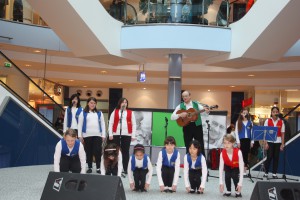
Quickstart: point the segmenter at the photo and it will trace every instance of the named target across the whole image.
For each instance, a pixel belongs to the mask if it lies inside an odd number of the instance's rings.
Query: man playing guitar
[[[202,122],[200,113],[202,110],[205,111],[206,115],[210,112],[208,107],[203,107],[203,105],[198,102],[194,101],[191,100],[191,95],[189,91],[184,91],[182,94],[183,102],[177,106],[171,116],[171,120],[177,120],[181,118],[184,120],[185,119],[189,117],[189,113],[182,110],[188,110],[191,108],[195,109],[198,116],[198,118],[194,121],[188,121],[190,122],[186,124],[188,125],[183,126],[184,140],[186,148],[186,151],[188,154],[189,150],[189,146],[190,142],[194,139],[199,141],[201,146],[201,150],[205,157],[204,144],[203,135]]]

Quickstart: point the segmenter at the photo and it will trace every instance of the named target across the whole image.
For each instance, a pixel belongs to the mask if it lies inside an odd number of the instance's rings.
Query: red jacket
[[[131,110],[127,110],[127,117],[126,117],[128,129],[128,133],[131,134],[132,132],[132,121],[131,123],[132,116],[132,112]],[[118,131],[117,130],[117,127],[119,123],[120,119],[119,113],[119,109],[116,109],[114,115],[113,131],[114,132]]]
[[[281,130],[283,122],[281,119],[279,119],[276,125],[276,127],[278,127],[277,137],[281,137]],[[268,126],[270,126],[275,127],[272,119],[269,118],[268,121]]]
[[[224,164],[232,168],[240,167],[239,166],[239,160],[238,153],[239,149],[238,148],[234,148],[233,151],[233,155],[232,160],[229,159],[226,149],[223,149],[222,151],[222,155],[224,162]]]

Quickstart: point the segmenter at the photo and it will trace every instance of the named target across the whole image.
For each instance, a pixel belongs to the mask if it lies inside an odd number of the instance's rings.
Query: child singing
[[[223,178],[223,171],[225,171],[225,182],[227,191],[222,195],[225,196],[231,196],[231,179],[233,180],[235,188],[236,193],[236,197],[242,197],[241,190],[242,186],[244,165],[243,158],[241,151],[237,148],[233,148],[233,146],[236,141],[234,136],[230,134],[225,134],[223,142],[224,148],[221,153],[220,156],[219,174],[220,192],[223,193],[224,191],[224,186],[222,176]]]
[[[86,170],[86,156],[83,145],[82,144],[77,138],[77,133],[78,132],[73,129],[68,129],[65,133],[63,138],[58,142],[55,149],[54,160],[54,171],[57,172],[67,172],[71,171],[73,173],[80,173],[85,174]]]
[[[158,157],[156,169],[157,173],[158,180],[160,188],[160,191],[168,192],[173,193],[171,192],[176,192],[179,175],[180,167],[180,154],[176,148],[176,142],[174,138],[175,137],[169,136],[165,139],[164,144],[164,148],[159,152]]]
[[[143,145],[139,144],[137,144],[134,148],[134,152],[131,156],[128,165],[128,175],[130,186],[130,187],[133,191],[137,191],[146,192],[149,188],[152,176],[153,170],[153,168],[150,159],[146,153],[145,155],[145,149]]]
[[[189,153],[187,153],[184,157],[184,177],[185,185],[187,192],[192,193],[203,194],[207,177],[207,167],[205,157],[202,155],[199,141],[195,140],[191,141],[191,142],[189,146]]]
[[[123,169],[122,164],[122,154],[118,146],[114,143],[110,143],[105,146],[103,155],[101,159],[101,175],[108,175],[117,176],[121,177],[121,173]]]

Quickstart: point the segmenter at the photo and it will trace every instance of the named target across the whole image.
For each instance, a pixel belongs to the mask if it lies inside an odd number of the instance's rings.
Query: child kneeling
[[[153,170],[153,168],[150,159],[146,153],[145,155],[145,149],[143,145],[139,144],[137,144],[134,148],[134,152],[130,158],[128,166],[128,177],[129,179],[130,187],[133,191],[137,191],[146,192],[149,188],[152,176]]]
[[[222,181],[223,171],[224,169],[225,173],[225,182],[227,190],[223,195],[224,196],[231,196],[231,180],[232,178],[235,186],[236,196],[237,197],[242,197],[241,192],[243,177],[244,164],[243,159],[242,152],[237,148],[233,148],[233,146],[236,141],[234,136],[230,134],[228,134],[224,136],[223,145],[224,143],[224,148],[221,153],[220,156],[219,174],[220,186],[220,191],[222,194],[224,190],[223,179]]]

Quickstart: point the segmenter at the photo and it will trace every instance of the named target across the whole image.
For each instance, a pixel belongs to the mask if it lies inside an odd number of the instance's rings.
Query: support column
[[[168,109],[175,109],[176,106],[180,103],[181,97],[181,88],[182,82],[181,84],[182,70],[182,54],[169,54],[169,71],[168,90]]]

